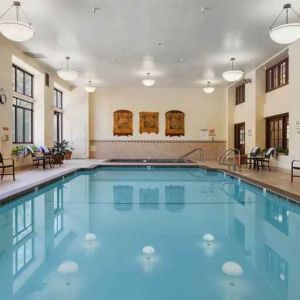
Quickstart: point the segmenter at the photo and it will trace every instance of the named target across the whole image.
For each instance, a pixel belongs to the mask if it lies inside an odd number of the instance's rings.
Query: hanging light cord
[[[32,24],[29,19],[25,13],[25,12],[20,5],[16,5],[14,2],[0,17],[0,21],[13,7],[16,7],[16,18],[17,22],[22,21],[21,18],[20,11],[22,12],[26,20],[31,27]]]
[[[3,18],[14,5],[13,3],[0,17],[0,20]]]
[[[281,10],[279,14],[274,21],[270,27],[270,29],[272,29],[274,25],[275,25],[282,14],[286,9],[286,22],[288,25],[289,21],[289,11],[287,10],[291,9],[296,15],[296,16],[300,18],[300,14],[299,14],[294,10],[292,6],[288,6],[290,7],[285,7]]]

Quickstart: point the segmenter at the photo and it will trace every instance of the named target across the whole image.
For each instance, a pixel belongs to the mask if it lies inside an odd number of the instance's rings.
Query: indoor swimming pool
[[[300,207],[274,194],[220,172],[197,168],[100,167],[90,171],[81,171],[65,177],[20,198],[0,208],[0,300],[51,300],[55,299],[74,300],[104,299],[109,300],[125,299],[136,300],[197,300],[201,299],[218,300],[256,299],[263,300],[300,299]]]

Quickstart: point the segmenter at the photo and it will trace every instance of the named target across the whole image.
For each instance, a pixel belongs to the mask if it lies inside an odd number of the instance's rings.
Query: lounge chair
[[[0,151],[0,161],[1,181],[5,175],[8,175],[13,176],[13,180],[15,181],[15,168],[14,159],[10,158],[3,158],[3,157]],[[12,173],[6,173],[5,170],[7,169],[11,169],[12,171]],[[6,163],[4,162],[8,161],[11,163]]]
[[[296,177],[300,177],[300,175],[294,175],[294,170],[300,171],[300,160],[293,160],[291,164],[291,182],[293,182],[293,178]]]

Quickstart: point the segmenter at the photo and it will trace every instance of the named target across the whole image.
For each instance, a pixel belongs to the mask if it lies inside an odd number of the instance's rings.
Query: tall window
[[[13,91],[17,92],[18,93],[32,98],[33,96],[33,75],[15,65],[13,65],[12,69],[12,73],[13,79],[12,77],[13,87]]]
[[[274,116],[266,119],[266,144],[267,148],[272,147],[276,148],[277,153],[281,153],[288,154],[289,142],[289,115],[287,114],[283,114],[281,115]]]
[[[237,87],[236,88],[236,105],[240,104],[244,102],[245,102],[245,83]]]
[[[54,89],[54,140],[57,141],[61,142],[63,138],[63,110],[62,112],[63,104],[63,93],[57,89]]]
[[[12,111],[13,115],[12,134],[13,143],[33,143],[33,79],[33,75],[18,67],[14,65],[12,67],[12,81],[14,94]]]
[[[288,84],[289,74],[289,62],[288,57],[280,62],[266,70],[266,92],[269,92],[276,89]]]
[[[13,113],[13,119],[12,130],[13,142],[16,143],[33,143],[33,103],[17,98],[13,97],[13,107],[12,105]]]

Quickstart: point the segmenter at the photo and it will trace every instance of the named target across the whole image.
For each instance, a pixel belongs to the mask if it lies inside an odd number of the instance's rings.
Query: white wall
[[[212,94],[207,95],[200,89],[174,88],[170,89],[152,88],[126,89],[122,88],[106,89],[98,89],[95,93],[90,95],[90,107],[89,111],[90,119],[90,139],[103,140],[103,139],[116,140],[126,139],[131,140],[163,140],[167,139],[200,140],[200,129],[215,129],[216,134],[215,140],[225,140],[225,89],[219,88]],[[133,137],[121,137],[113,136],[113,112],[121,109],[126,109],[133,112]],[[179,110],[185,113],[185,137],[165,137],[165,113],[170,110]],[[139,134],[139,112],[159,112],[159,134],[154,134]]]

